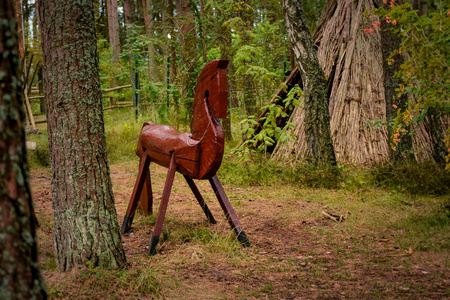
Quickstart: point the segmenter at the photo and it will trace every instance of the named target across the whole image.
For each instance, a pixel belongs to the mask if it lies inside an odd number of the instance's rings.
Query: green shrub
[[[376,185],[389,188],[398,191],[406,191],[412,194],[423,195],[442,195],[450,193],[450,171],[447,171],[433,163],[419,163],[409,162],[411,163],[393,164],[382,164],[371,167],[371,172]]]
[[[266,159],[263,155],[256,154],[251,162],[240,161],[236,159],[224,159],[220,171],[219,171],[225,183],[231,183],[241,185],[270,185],[284,183],[299,184],[307,187],[320,188],[326,188],[331,189],[339,187],[339,183],[343,180],[340,169],[336,167],[319,167],[306,163],[294,163],[278,162]]]
[[[26,138],[28,142],[29,141],[36,143],[36,149],[32,150],[28,149],[27,152],[27,157],[30,167],[40,168],[41,167],[50,167],[50,160],[48,142],[48,138],[46,132],[38,135],[34,134],[28,134]]]
[[[127,159],[135,159],[136,157],[135,150],[143,122],[140,120],[136,121],[134,115],[133,116],[134,111],[130,109],[115,109],[117,110],[105,112],[105,129],[108,161],[111,163]]]

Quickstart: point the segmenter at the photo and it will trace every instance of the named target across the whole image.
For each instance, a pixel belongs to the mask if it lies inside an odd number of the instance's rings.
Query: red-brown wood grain
[[[222,162],[224,143],[224,136],[222,128],[217,118],[225,118],[227,111],[227,79],[226,68],[229,60],[215,60],[206,64],[199,75],[195,92],[193,118],[191,127],[192,133],[181,133],[171,126],[155,124],[151,122],[144,123],[138,143],[137,154],[141,158],[145,155],[149,156],[151,161],[169,168],[171,153],[175,154],[176,171],[196,179],[208,179],[215,175]]]

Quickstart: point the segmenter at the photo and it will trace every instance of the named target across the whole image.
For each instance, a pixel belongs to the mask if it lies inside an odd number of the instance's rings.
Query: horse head
[[[205,65],[199,75],[195,91],[194,102],[194,113],[197,105],[203,106],[204,100],[208,98],[208,100],[212,115],[216,118],[226,118],[227,112],[227,76],[226,69],[228,64],[228,60],[213,60]]]

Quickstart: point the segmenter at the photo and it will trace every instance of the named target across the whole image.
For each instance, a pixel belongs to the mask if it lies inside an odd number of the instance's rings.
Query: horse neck
[[[202,144],[205,144],[217,142],[214,135],[220,135],[221,131],[223,134],[223,131],[219,120],[214,117],[210,107],[206,98],[200,101],[196,101],[194,105],[193,119],[191,128],[192,132],[192,138],[195,140],[202,141]]]
[[[208,102],[204,100],[203,103],[198,103],[194,108],[194,113],[192,127],[192,139],[199,141],[200,159],[198,179],[203,179],[210,178],[215,175],[221,164],[223,155],[224,145],[224,134],[218,119],[215,118],[209,107]],[[204,105],[197,105],[202,104]]]

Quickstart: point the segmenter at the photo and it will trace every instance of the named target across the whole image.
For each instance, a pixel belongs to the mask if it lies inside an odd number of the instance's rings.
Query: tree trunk
[[[168,9],[168,13],[166,14],[170,17],[168,19],[169,29],[169,33],[171,37],[167,51],[167,56],[170,56],[170,77],[173,83],[174,82],[175,82],[178,76],[178,66],[175,43],[175,33],[174,10],[175,8],[173,0],[169,0]]]
[[[25,42],[23,38],[23,28],[22,17],[21,0],[15,0],[15,8],[17,25],[18,35],[18,47],[20,55],[20,63],[19,67],[21,71],[22,70],[25,57]]]
[[[95,266],[108,269],[116,269],[125,266],[125,255],[122,247],[107,159],[102,106],[102,97],[100,84],[93,2],[78,0],[69,1],[63,0],[40,1],[39,14],[42,39],[45,92],[47,103],[47,115],[52,181],[52,196],[54,216],[54,232],[57,266],[59,271],[67,271],[75,267],[83,267],[89,261]]]
[[[320,65],[317,56],[317,51],[313,44],[313,40],[306,23],[302,5],[300,0],[284,0],[282,2],[284,11],[286,28],[296,57],[303,83],[304,97],[304,108],[305,114],[304,118],[305,134],[307,147],[306,158],[313,163],[321,165],[335,165],[336,161],[330,131],[330,117],[328,107],[327,82],[325,75]]]
[[[222,38],[219,45],[221,55],[221,59],[225,59],[229,60],[228,69],[228,74],[232,74],[232,49],[230,46],[232,43],[231,30],[225,26],[223,26],[221,22],[218,22],[216,30],[216,34]],[[227,114],[226,118],[222,120],[222,124],[224,132],[225,140],[230,141],[232,140],[231,117],[231,111],[230,109],[233,102],[232,100],[235,95],[234,81],[228,75],[228,91]],[[223,12],[217,9],[217,13],[220,17],[220,21],[224,20]],[[205,51],[206,54],[206,48]]]
[[[112,50],[112,55],[111,60],[113,69],[117,68],[119,63],[120,55],[120,43],[119,26],[118,9],[118,5],[117,0],[107,0],[108,20],[110,46]],[[117,86],[117,78],[112,78],[110,86],[112,88]],[[109,105],[114,106],[116,102],[116,98],[110,98],[111,103]]]
[[[129,55],[130,77],[131,84],[134,90],[137,89],[136,82],[136,72],[135,67],[134,56],[132,52],[132,43],[130,39],[132,36],[132,25],[135,25],[136,17],[136,9],[134,0],[124,0],[123,3],[124,16],[126,27],[126,31],[129,41],[128,39],[129,47],[128,45]],[[132,98],[136,108],[138,104],[136,101],[136,93],[132,92]]]
[[[153,0],[142,0],[144,15],[145,28],[147,37],[149,39],[148,44],[148,60],[149,76],[151,80],[156,81],[156,74],[154,57],[155,55],[155,51],[154,46],[152,40],[151,40],[154,34],[153,23]]]
[[[386,121],[386,107],[384,91],[383,64],[379,31],[368,34],[362,29],[371,27],[373,22],[377,21],[378,17],[363,12],[374,7],[373,0],[348,0],[342,1],[330,0],[314,34],[318,53],[318,58],[328,80],[329,107],[331,119],[330,129],[337,161],[341,163],[351,163],[368,164],[385,161],[389,159],[388,131],[386,126],[373,126],[373,121],[382,123]],[[292,153],[300,159],[305,155],[307,146],[303,125],[299,123],[304,119],[303,109],[299,108],[294,111],[292,122],[297,126],[294,131],[296,141],[278,145],[274,154],[275,158],[282,159]]]
[[[179,17],[178,19],[180,23],[178,26],[180,29],[179,33],[180,49],[180,53],[182,68],[181,76],[182,86],[182,93],[184,98],[192,98],[194,94],[195,78],[194,70],[195,72],[196,54],[195,32],[194,19],[194,15],[189,0],[176,0],[176,10]]]
[[[19,66],[18,35],[14,10],[12,1],[6,0],[0,0],[0,58],[0,111],[0,172],[0,279],[0,299],[46,299],[47,295],[43,278],[41,276],[37,258],[37,248],[35,228],[36,225],[33,210],[26,155],[24,123],[25,115],[23,107],[21,84],[21,73]]]

